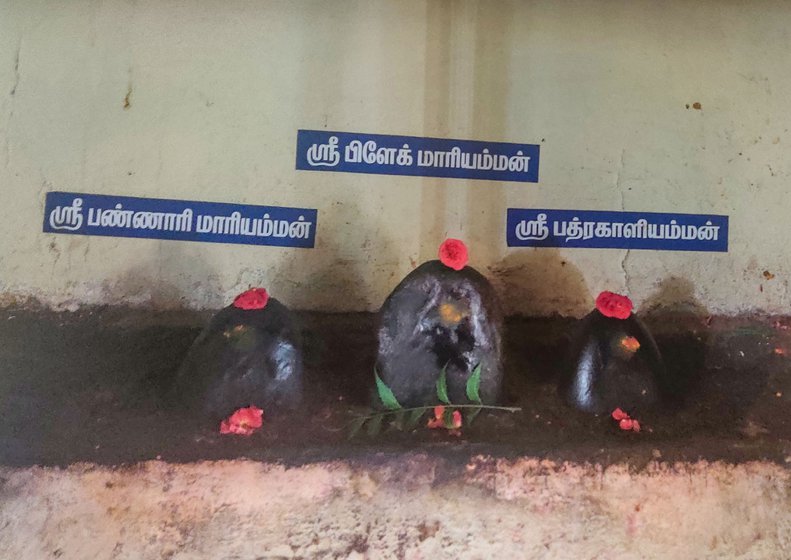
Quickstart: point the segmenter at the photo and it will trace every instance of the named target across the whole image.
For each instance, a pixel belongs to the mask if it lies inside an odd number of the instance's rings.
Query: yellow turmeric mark
[[[456,325],[464,318],[464,314],[452,303],[445,303],[440,305],[438,309],[440,318],[445,325]]]
[[[626,337],[622,338],[620,343],[622,348],[629,352],[636,352],[640,347],[640,343],[636,338],[631,336]]]

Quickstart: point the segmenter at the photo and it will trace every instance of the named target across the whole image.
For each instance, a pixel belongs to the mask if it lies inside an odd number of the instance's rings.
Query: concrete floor
[[[263,430],[246,439],[220,437],[215,427],[177,412],[161,397],[173,372],[207,314],[179,312],[160,313],[110,308],[61,313],[27,308],[5,308],[0,323],[0,558],[496,558],[791,558],[791,510],[789,500],[791,441],[788,408],[791,380],[785,352],[791,345],[786,318],[708,318],[687,314],[648,317],[669,367],[689,380],[683,398],[643,421],[641,434],[621,433],[608,418],[587,417],[566,409],[556,396],[553,383],[574,321],[511,319],[507,330],[507,403],[523,408],[520,413],[483,415],[459,437],[421,428],[347,440],[347,421],[368,409],[374,351],[374,316],[302,314],[308,346],[308,399],[302,410],[290,415],[269,414]]]

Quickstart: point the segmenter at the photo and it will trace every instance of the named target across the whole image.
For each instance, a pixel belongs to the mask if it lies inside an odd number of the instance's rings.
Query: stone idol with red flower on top
[[[502,380],[501,343],[502,319],[494,290],[485,277],[468,265],[468,253],[463,241],[448,238],[439,248],[439,259],[426,262],[407,275],[388,297],[381,308],[376,371],[402,406],[409,407],[437,404],[437,382],[444,368],[450,401],[456,403],[469,402],[465,390],[468,379],[480,368],[480,397],[483,403],[492,404],[499,398]]]
[[[232,304],[218,312],[194,342],[177,373],[172,394],[174,399],[204,415],[213,422],[223,421],[223,433],[244,433],[261,426],[262,409],[270,416],[278,409],[294,407],[301,401],[303,368],[300,332],[293,315],[287,307],[269,295],[264,288],[253,288],[237,296]]]
[[[568,358],[561,376],[559,391],[569,405],[586,412],[600,414],[622,409],[631,413],[640,412],[660,402],[669,389],[667,374],[658,348],[650,332],[632,311],[633,305],[628,297],[610,292],[603,292],[597,297],[595,309],[581,321],[578,331],[572,341]]]

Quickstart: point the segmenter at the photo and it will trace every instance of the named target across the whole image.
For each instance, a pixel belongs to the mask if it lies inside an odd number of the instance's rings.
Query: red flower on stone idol
[[[632,302],[628,297],[607,291],[602,291],[596,299],[596,308],[602,314],[607,317],[622,319],[627,319],[631,314],[633,306]]]
[[[427,427],[432,429],[443,428],[448,430],[450,434],[458,436],[461,435],[460,429],[462,425],[462,416],[460,410],[454,410],[446,424],[445,411],[445,406],[439,405],[434,408],[434,418],[428,418]]]
[[[468,251],[466,246],[463,241],[456,239],[448,238],[439,246],[439,259],[444,265],[458,271],[464,268],[468,262]]]
[[[252,405],[250,407],[237,409],[228,419],[222,421],[220,425],[220,434],[235,434],[249,436],[262,426],[263,410]]]
[[[233,305],[238,308],[248,310],[263,309],[267,304],[269,296],[265,288],[252,288],[238,295],[234,300]]]

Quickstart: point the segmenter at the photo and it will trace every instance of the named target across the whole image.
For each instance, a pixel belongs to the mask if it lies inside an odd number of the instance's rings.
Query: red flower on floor
[[[641,432],[641,427],[639,421],[630,417],[628,413],[617,407],[611,414],[611,416],[618,424],[621,430],[628,431]]]
[[[461,412],[458,410],[453,411],[451,418],[451,422],[449,426],[446,425],[444,419],[445,411],[445,407],[441,405],[434,407],[434,418],[428,419],[427,427],[432,429],[441,428],[445,428],[452,431],[452,432],[457,431],[462,427],[462,419]]]
[[[616,408],[612,413],[611,415],[614,420],[619,421],[623,420],[624,419],[629,418],[629,415],[619,408]]]
[[[602,291],[596,299],[596,307],[599,312],[607,317],[622,319],[628,319],[634,306],[628,297],[622,295],[607,291]]]
[[[220,434],[235,434],[249,436],[260,428],[263,422],[263,410],[252,405],[250,407],[237,409],[228,419],[222,421],[220,425]]]
[[[468,251],[466,246],[463,241],[456,239],[448,238],[439,246],[439,259],[444,265],[458,271],[464,268],[468,262]]]
[[[267,305],[269,297],[268,292],[263,288],[252,288],[238,295],[234,300],[233,305],[238,308],[246,310],[251,310],[262,309]]]

